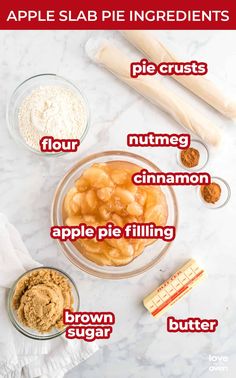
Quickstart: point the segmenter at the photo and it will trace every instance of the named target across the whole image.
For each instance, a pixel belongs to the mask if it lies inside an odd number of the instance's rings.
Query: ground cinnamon
[[[203,198],[206,202],[214,204],[214,203],[218,201],[221,195],[221,188],[218,184],[213,182],[213,183],[206,185],[201,186],[201,194]]]
[[[194,148],[191,147],[187,149],[182,151],[181,152],[180,156],[182,164],[186,167],[191,168],[192,168],[198,165],[200,156],[200,154],[198,150]]]

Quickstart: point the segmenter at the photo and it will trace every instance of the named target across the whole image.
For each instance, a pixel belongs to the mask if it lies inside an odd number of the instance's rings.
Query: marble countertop
[[[66,269],[77,282],[81,297],[82,309],[97,311],[114,311],[117,320],[112,337],[108,342],[102,342],[100,351],[88,360],[68,373],[67,378],[81,377],[86,378],[152,378],[164,378],[235,377],[236,365],[236,324],[235,320],[236,304],[235,243],[236,135],[236,125],[223,117],[167,79],[168,84],[203,111],[223,129],[225,138],[220,150],[210,150],[210,159],[207,169],[211,174],[225,178],[231,187],[232,195],[230,203],[220,210],[210,210],[202,206],[193,187],[183,187],[176,189],[179,207],[180,221],[176,239],[169,252],[158,265],[144,274],[127,280],[113,281],[98,279],[73,268],[65,259],[55,243],[49,236],[51,202],[57,184],[66,171],[79,159],[93,152],[111,149],[127,150],[126,139],[127,132],[180,132],[184,130],[168,116],[122,84],[110,74],[88,60],[84,51],[84,44],[89,37],[100,35],[115,38],[131,56],[138,57],[138,53],[125,42],[118,32],[70,31],[0,31],[0,179],[0,209],[19,230],[33,257],[42,263]],[[6,101],[12,90],[22,81],[33,74],[54,72],[74,81],[86,94],[91,108],[91,128],[78,153],[58,158],[39,158],[16,144],[9,135],[5,119]],[[236,31],[161,31],[156,33],[163,41],[184,59],[198,59],[208,62],[210,73],[223,88],[236,93],[236,46],[232,43],[236,36]],[[183,300],[177,303],[167,314],[155,321],[142,306],[142,299],[190,257],[195,257],[206,269],[209,277]],[[218,319],[219,325],[215,333],[172,334],[166,332],[166,318],[168,314],[178,318],[197,317]],[[150,159],[164,170],[178,171],[174,149],[143,149],[131,149]],[[213,364],[212,356],[226,356],[227,362]],[[223,367],[221,372],[216,370]]]

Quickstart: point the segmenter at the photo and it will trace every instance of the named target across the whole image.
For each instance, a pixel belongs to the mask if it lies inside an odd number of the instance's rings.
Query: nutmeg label
[[[189,148],[191,140],[190,134],[160,134],[152,132],[148,132],[150,133],[142,134],[128,134],[127,137],[127,145],[130,147],[176,147],[180,149],[185,149]]]

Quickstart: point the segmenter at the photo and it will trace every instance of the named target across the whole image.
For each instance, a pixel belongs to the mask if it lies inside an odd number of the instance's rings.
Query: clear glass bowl
[[[74,299],[73,310],[77,312],[79,311],[80,301],[79,294],[75,282],[65,272],[55,268],[51,267],[40,267],[38,268],[32,269],[26,272],[19,277],[15,282],[9,291],[7,305],[8,309],[8,313],[10,320],[15,328],[22,334],[32,339],[39,340],[47,340],[52,339],[61,335],[66,331],[66,327],[61,330],[57,330],[56,328],[52,329],[49,333],[41,333],[28,327],[23,324],[19,322],[16,311],[12,308],[12,301],[16,286],[21,279],[28,274],[33,271],[44,269],[50,269],[55,271],[67,278],[71,285],[73,298]]]
[[[183,151],[178,149],[177,154],[177,161],[180,167],[188,171],[198,171],[204,168],[206,165],[209,159],[209,152],[207,147],[202,141],[194,139],[191,139],[190,146],[192,148],[194,148],[198,150],[200,155],[198,164],[194,167],[187,167],[182,163],[181,158],[181,153]]]
[[[119,279],[132,277],[142,273],[156,265],[169,249],[171,242],[166,242],[160,239],[144,249],[142,254],[127,265],[118,267],[112,266],[100,266],[85,258],[75,247],[70,241],[64,242],[57,240],[64,254],[70,261],[73,265],[90,274],[101,278],[112,279]],[[62,212],[63,200],[68,190],[73,186],[75,181],[82,173],[88,167],[95,163],[100,163],[110,161],[127,161],[135,164],[154,172],[160,171],[158,167],[145,158],[132,153],[120,151],[107,151],[91,155],[81,160],[71,168],[61,181],[58,186],[55,193],[52,205],[51,220],[52,226],[63,226]],[[174,191],[172,187],[165,186],[161,187],[166,197],[168,208],[168,218],[167,225],[177,227],[178,212],[177,203]]]
[[[214,183],[218,184],[221,188],[221,195],[218,201],[213,204],[214,203],[210,203],[206,202],[202,196],[201,191],[201,186],[197,187],[197,193],[198,197],[203,205],[208,208],[211,209],[217,209],[221,208],[226,205],[229,201],[230,200],[231,192],[230,187],[226,181],[221,178],[217,177],[211,177],[211,182]]]
[[[34,153],[43,156],[57,156],[62,155],[68,153],[66,152],[53,153],[49,152],[42,152],[35,149],[28,145],[21,134],[18,123],[18,117],[19,109],[23,101],[32,91],[40,86],[50,85],[55,86],[61,86],[69,89],[74,92],[83,100],[85,107],[87,111],[87,123],[85,129],[83,133],[80,137],[80,143],[84,139],[87,133],[89,126],[89,110],[88,103],[85,97],[81,92],[78,87],[71,82],[64,78],[55,74],[50,73],[46,74],[40,74],[29,78],[24,81],[15,89],[10,98],[7,105],[6,114],[6,118],[9,131],[11,135],[15,141]]]

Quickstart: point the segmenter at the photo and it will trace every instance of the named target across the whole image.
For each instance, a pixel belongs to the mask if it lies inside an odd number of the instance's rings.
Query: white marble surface
[[[87,378],[144,378],[163,378],[236,377],[236,324],[235,320],[236,304],[235,244],[236,134],[236,125],[191,96],[191,101],[223,128],[225,137],[224,143],[218,152],[211,150],[211,158],[207,168],[210,173],[225,178],[231,186],[232,196],[228,206],[214,211],[201,207],[194,188],[180,188],[176,190],[179,204],[180,221],[177,237],[168,255],[152,270],[138,277],[123,281],[112,281],[97,279],[74,269],[64,258],[49,235],[50,219],[49,212],[54,190],[61,177],[76,160],[93,152],[109,149],[126,149],[126,134],[133,131],[182,132],[181,128],[167,116],[131,90],[127,88],[108,73],[91,63],[85,55],[83,47],[88,37],[100,34],[116,38],[132,56],[140,56],[115,32],[71,31],[0,31],[0,172],[0,211],[4,212],[20,231],[25,242],[33,256],[41,262],[66,269],[78,282],[83,310],[112,310],[116,315],[117,321],[112,338],[106,343],[101,343],[101,350],[90,359],[69,373],[66,378],[82,377]],[[16,85],[31,75],[53,71],[76,82],[87,95],[91,110],[91,129],[78,154],[59,158],[39,158],[15,144],[8,133],[5,120],[6,99]],[[174,306],[168,314],[181,318],[196,317],[217,318],[220,323],[215,334],[167,334],[166,329],[166,315],[157,320],[152,319],[142,306],[142,298],[165,279],[189,257],[196,257],[208,272],[208,278],[185,299]],[[184,58],[208,61],[210,71],[224,86],[236,93],[236,79],[235,72],[236,58],[235,31],[159,31],[157,35]],[[178,170],[175,160],[175,151],[171,149],[149,150],[145,148],[136,152],[151,159],[164,170]],[[212,372],[212,364],[209,360],[209,355],[226,356],[228,361],[214,366],[223,366],[224,372]],[[187,96],[181,88],[175,90]]]

